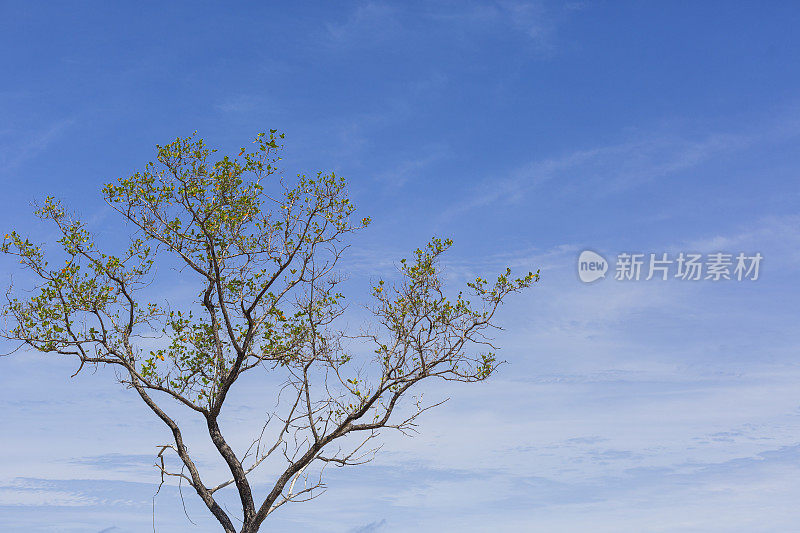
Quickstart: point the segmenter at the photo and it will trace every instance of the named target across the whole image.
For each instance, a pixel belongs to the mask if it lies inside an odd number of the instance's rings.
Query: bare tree
[[[375,324],[358,334],[348,335],[338,327],[344,309],[335,267],[346,247],[344,237],[370,223],[369,217],[353,223],[354,206],[346,196],[344,180],[334,175],[300,176],[291,187],[275,173],[282,136],[273,131],[256,136],[254,150],[212,162],[214,151],[193,136],[158,147],[157,160],[138,173],[106,186],[102,192],[108,205],[124,217],[131,236],[123,254],[105,254],[87,227],[50,196],[36,211],[39,217],[53,222],[60,232],[61,263],[49,263],[42,248],[16,232],[6,235],[2,248],[41,281],[31,297],[21,298],[9,287],[2,336],[37,350],[76,357],[81,369],[86,365],[113,365],[122,384],[132,388],[171,431],[175,441],[160,446],[156,462],[162,480],[173,476],[192,487],[227,533],[236,531],[232,518],[216,500],[218,490],[234,486],[241,504],[241,533],[255,533],[270,514],[286,503],[311,499],[321,493],[324,465],[358,465],[374,456],[373,440],[381,429],[413,430],[417,416],[430,407],[417,400],[403,409],[397,406],[415,385],[430,378],[468,382],[484,380],[498,367],[488,332],[503,297],[538,282],[538,272],[513,280],[508,269],[491,284],[479,277],[467,286],[473,302],[463,295],[447,299],[436,259],[453,243],[436,238],[399,264],[400,283],[379,282],[373,287]],[[218,423],[227,395],[239,378],[256,367],[285,377],[280,402],[262,430],[259,422],[250,448],[236,453],[224,436]],[[164,408],[169,397],[204,419],[212,442],[230,471],[230,478],[210,484],[197,468],[178,423]],[[151,302],[156,260],[167,265],[181,264],[183,276],[196,282],[198,301],[178,311],[173,303]],[[282,464],[267,494],[253,495],[252,475],[259,465],[276,463]],[[375,354],[369,362],[354,354],[365,344],[371,344]],[[166,453],[176,453],[181,470],[170,469],[164,459]]]

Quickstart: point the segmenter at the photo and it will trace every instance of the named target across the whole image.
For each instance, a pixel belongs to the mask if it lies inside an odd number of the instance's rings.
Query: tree
[[[276,166],[283,136],[273,131],[257,135],[254,150],[212,161],[215,152],[193,135],[157,148],[157,161],[148,163],[143,171],[106,186],[102,193],[107,204],[123,217],[131,237],[123,253],[105,253],[86,225],[50,196],[36,209],[37,216],[56,224],[61,257],[50,263],[43,249],[15,231],[5,236],[1,251],[17,256],[21,265],[41,282],[32,296],[19,299],[9,287],[2,336],[34,349],[77,358],[79,372],[86,365],[112,365],[121,383],[134,390],[171,431],[174,441],[160,446],[156,462],[162,482],[170,475],[191,486],[227,533],[236,531],[231,517],[216,500],[217,491],[234,486],[241,504],[241,533],[257,532],[266,518],[286,502],[309,500],[321,493],[324,466],[358,464],[369,460],[376,451],[370,443],[382,429],[413,430],[417,417],[432,405],[397,406],[419,382],[436,378],[467,382],[485,381],[499,365],[488,331],[503,298],[539,280],[538,271],[513,280],[508,269],[492,283],[480,277],[467,285],[471,296],[446,297],[438,260],[453,242],[435,238],[399,264],[400,281],[391,285],[381,280],[372,288],[374,325],[354,335],[339,327],[345,310],[336,265],[346,248],[344,237],[370,223],[369,217],[353,222],[354,206],[346,196],[345,181],[334,175],[299,176],[291,187],[278,176]],[[253,427],[255,440],[247,450],[234,452],[218,424],[226,397],[241,375],[258,368],[286,378],[276,410],[259,433],[260,423]],[[166,410],[170,398],[203,419],[213,444],[230,471],[230,478],[214,484],[202,478],[177,422]],[[198,300],[182,309],[156,301],[149,287],[159,279],[154,264],[181,264],[183,276],[196,282]],[[281,466],[267,493],[256,498],[251,483],[256,467],[281,456]],[[177,454],[181,471],[165,466],[167,452]],[[357,355],[367,343],[375,356]]]

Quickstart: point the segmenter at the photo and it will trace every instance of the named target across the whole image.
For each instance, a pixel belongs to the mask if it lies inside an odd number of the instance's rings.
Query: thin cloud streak
[[[2,174],[13,170],[45,150],[56,140],[62,136],[75,121],[71,119],[63,119],[55,122],[28,135],[22,135],[17,131],[9,131],[3,132],[4,136],[22,138],[20,140],[9,142],[0,151],[0,179],[4,179]]]
[[[560,157],[534,161],[514,170],[504,179],[487,181],[467,198],[446,209],[439,220],[450,220],[471,211],[500,201],[517,202],[545,183],[557,179],[564,185],[566,194],[589,190],[595,191],[599,197],[623,192],[647,182],[665,177],[690,168],[719,155],[743,148],[755,141],[752,137],[714,134],[697,141],[664,136],[654,136],[646,140],[632,141],[573,152]]]

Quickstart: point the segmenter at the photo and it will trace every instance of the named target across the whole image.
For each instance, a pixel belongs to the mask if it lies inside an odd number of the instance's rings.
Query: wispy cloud
[[[401,187],[417,176],[425,169],[435,163],[447,157],[449,151],[443,146],[436,146],[426,149],[421,155],[404,159],[399,162],[392,168],[377,175],[376,179],[393,188]]]
[[[552,7],[538,1],[510,0],[499,0],[487,2],[432,2],[425,4],[423,8],[412,8],[404,9],[395,4],[369,1],[359,5],[342,22],[326,24],[328,43],[338,46],[363,46],[387,41],[401,33],[411,34],[420,28],[420,22],[436,24],[439,31],[473,36],[506,35],[510,33],[521,37],[534,53],[541,56],[551,56],[557,49],[557,28],[567,16],[583,8],[581,3]]]
[[[326,24],[327,35],[331,43],[342,46],[357,44],[366,44],[377,41],[387,40],[401,28],[398,18],[398,9],[394,6],[386,3],[374,2],[366,2],[356,7],[342,22]]]
[[[397,93],[365,106],[363,111],[353,114],[338,115],[314,124],[304,142],[312,144],[313,149],[293,140],[291,149],[300,153],[306,150],[320,152],[321,145],[328,165],[344,167],[351,170],[363,163],[362,159],[369,148],[375,145],[374,137],[386,131],[390,126],[417,118],[419,114],[418,102],[441,90],[447,82],[447,78],[435,71],[399,85]],[[385,171],[387,180],[397,176],[405,180],[416,169],[434,162],[448,153],[448,147],[439,143],[434,143],[424,148],[421,156],[410,155],[398,163],[394,169]]]
[[[379,521],[375,521],[353,529],[352,528],[351,533],[373,533],[384,530],[384,526],[387,524],[387,520],[384,518]]]
[[[279,106],[272,100],[265,96],[250,94],[238,94],[231,95],[215,105],[216,109],[224,113],[236,114],[243,113],[262,112],[273,113],[279,110]]]
[[[558,179],[562,194],[578,193],[590,190],[598,196],[618,193],[650,181],[664,178],[693,167],[713,157],[742,148],[753,142],[754,138],[746,135],[728,134],[711,134],[699,139],[689,139],[674,135],[651,134],[641,139],[570,152],[559,157],[534,160],[511,171],[507,177],[487,181],[469,196],[446,210],[441,217],[447,219],[499,201],[512,202],[518,201],[538,187],[552,180]]]
[[[153,466],[155,462],[155,458],[154,454],[133,454],[110,453],[93,456],[88,456],[72,459],[69,463],[93,467],[105,472],[112,471],[130,472],[139,475],[151,476],[154,470]]]
[[[553,39],[555,32],[555,22],[550,18],[541,2],[519,1],[508,0],[489,3],[474,4],[460,13],[455,13],[450,16],[463,20],[469,20],[477,25],[485,26],[503,26],[519,32],[530,40],[540,52],[553,52],[555,45]]]
[[[38,487],[22,486],[13,486],[9,487],[0,487],[0,506],[24,506],[28,507],[32,506],[69,507],[83,507],[95,505],[99,502],[95,499],[76,492],[56,490],[49,490]]]
[[[15,130],[8,130],[0,132],[0,179],[4,178],[3,174],[16,168],[23,163],[45,150],[57,139],[65,133],[74,122],[70,119],[62,119],[54,122],[37,130],[28,132],[22,132]]]

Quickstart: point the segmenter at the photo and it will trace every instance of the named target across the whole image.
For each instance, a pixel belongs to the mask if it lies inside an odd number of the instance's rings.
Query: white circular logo
[[[578,274],[581,281],[585,283],[590,283],[604,277],[608,269],[608,263],[602,256],[590,250],[586,250],[580,253],[578,260]]]

